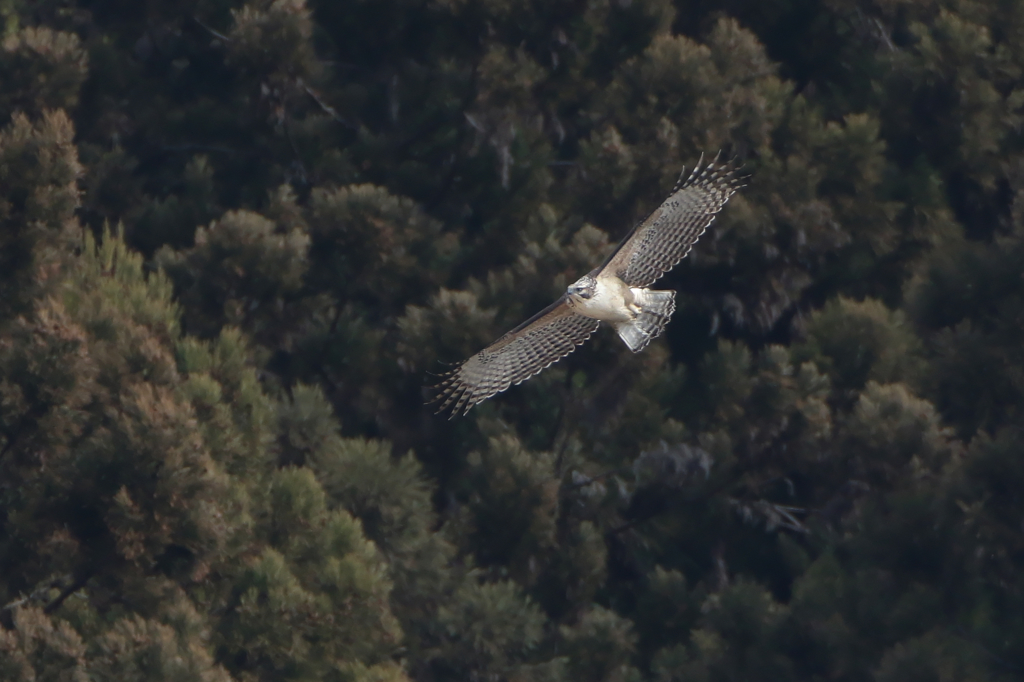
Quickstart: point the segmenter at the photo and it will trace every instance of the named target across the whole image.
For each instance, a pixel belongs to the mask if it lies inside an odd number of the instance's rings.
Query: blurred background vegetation
[[[14,680],[629,682],[1021,680],[1024,662],[1024,2],[990,0],[0,0],[0,678]],[[683,167],[721,148],[743,161],[750,182],[662,287],[678,289],[679,308],[665,337],[635,357],[607,332],[541,375],[449,423],[425,405],[432,378],[540,308],[594,264],[664,196]]]

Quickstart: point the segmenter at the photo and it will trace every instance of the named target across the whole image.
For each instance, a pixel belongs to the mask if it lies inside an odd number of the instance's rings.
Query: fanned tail
[[[632,289],[635,303],[640,306],[641,312],[634,320],[616,325],[616,331],[633,353],[642,350],[655,338],[662,333],[671,316],[675,310],[675,291],[665,290]]]

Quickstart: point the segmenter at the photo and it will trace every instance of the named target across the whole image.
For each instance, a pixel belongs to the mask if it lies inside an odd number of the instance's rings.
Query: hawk
[[[610,323],[632,352],[639,352],[662,332],[675,309],[675,291],[649,289],[652,284],[684,258],[729,199],[743,184],[732,161],[720,161],[721,154],[704,166],[702,157],[688,176],[684,170],[666,200],[631,231],[603,264],[572,284],[559,299],[444,375],[433,402],[441,401],[440,412],[452,407],[452,416],[467,413],[475,405],[538,374],[585,342],[604,321]]]

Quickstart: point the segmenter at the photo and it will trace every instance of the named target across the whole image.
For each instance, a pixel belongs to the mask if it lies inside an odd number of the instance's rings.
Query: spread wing
[[[571,352],[590,337],[600,324],[598,320],[576,314],[570,309],[564,296],[545,309],[464,362],[446,375],[437,388],[438,394],[434,401],[443,401],[439,413],[452,405],[452,417],[461,412],[465,414],[474,406],[490,397],[530,378]]]
[[[613,273],[631,287],[648,287],[682,260],[728,200],[743,184],[736,174],[738,169],[729,161],[720,161],[720,155],[703,167],[699,161],[687,178],[682,175],[667,199],[629,234],[599,270],[603,274]]]

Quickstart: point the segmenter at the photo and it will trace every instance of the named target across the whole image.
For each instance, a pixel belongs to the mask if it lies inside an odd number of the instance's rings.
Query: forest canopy
[[[365,0],[0,0],[0,680],[584,682],[1012,680],[1024,670],[1024,3],[963,0]],[[608,329],[546,372],[450,422],[427,403],[437,376],[543,307],[599,262],[701,156],[722,150],[744,167],[748,183],[660,288],[677,290],[678,309],[664,336],[635,356]]]

